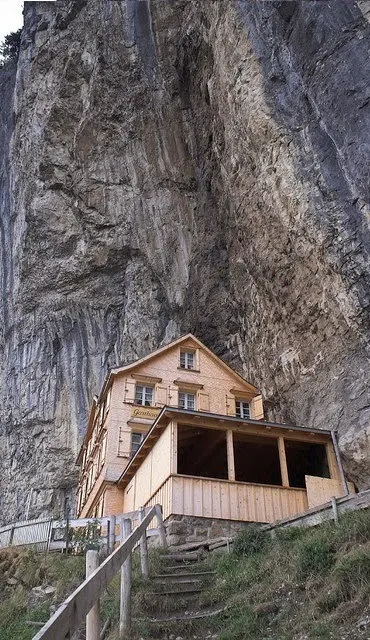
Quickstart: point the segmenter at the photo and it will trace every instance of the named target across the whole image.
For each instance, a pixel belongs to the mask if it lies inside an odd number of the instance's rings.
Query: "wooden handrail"
[[[127,539],[123,541],[117,549],[98,567],[60,606],[51,618],[33,638],[33,640],[64,640],[67,634],[73,634],[80,626],[89,611],[118,571],[144,533],[152,519],[158,512],[158,505],[152,507],[142,521]]]

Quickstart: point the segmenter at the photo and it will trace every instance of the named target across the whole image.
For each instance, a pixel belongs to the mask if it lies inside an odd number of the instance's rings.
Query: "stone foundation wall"
[[[206,541],[222,537],[229,537],[233,536],[240,530],[251,524],[247,522],[233,521],[228,520],[179,515],[171,515],[165,522],[167,539],[169,546],[175,546],[198,541]]]

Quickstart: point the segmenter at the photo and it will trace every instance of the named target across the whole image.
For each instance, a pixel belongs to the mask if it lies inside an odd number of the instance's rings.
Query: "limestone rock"
[[[30,517],[61,513],[76,484],[75,460],[93,393],[97,392],[108,367],[120,365],[142,355],[190,330],[262,390],[269,418],[338,430],[347,471],[360,488],[369,485],[369,278],[370,220],[369,155],[370,144],[369,59],[370,28],[367,3],[342,0],[335,2],[266,2],[217,0],[122,0],[25,2],[25,24],[17,70],[11,66],[0,72],[0,241],[1,260],[0,347],[0,439],[3,464],[0,496],[0,518],[7,521],[22,518],[31,489]]]

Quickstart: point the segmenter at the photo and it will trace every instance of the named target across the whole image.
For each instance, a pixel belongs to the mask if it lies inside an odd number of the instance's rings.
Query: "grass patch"
[[[259,617],[250,606],[246,605],[242,606],[233,606],[224,614],[220,616],[219,625],[219,640],[247,640],[256,640],[261,637],[261,633],[263,629],[263,625]]]
[[[50,605],[58,604],[81,583],[84,577],[84,558],[75,556],[68,557],[61,554],[37,554],[31,549],[23,549],[18,547],[0,550],[0,588],[1,592],[0,609],[0,640],[31,640],[35,634],[36,628],[25,623],[29,620],[40,622],[46,622],[50,616]],[[55,589],[55,593],[40,603],[31,600],[32,587],[51,584]],[[16,585],[10,585],[8,579],[16,580]]]
[[[336,582],[343,595],[343,598],[347,600],[357,596],[363,597],[370,595],[370,548],[354,550],[343,557],[339,559],[333,571],[333,575]]]
[[[255,554],[264,551],[270,543],[271,539],[270,535],[260,527],[256,525],[250,525],[241,531],[235,538],[233,544],[233,553],[238,556]]]
[[[300,541],[297,550],[297,574],[300,579],[306,578],[312,575],[324,575],[334,563],[334,552],[333,548],[325,538],[317,537],[312,539],[307,539]]]
[[[342,515],[337,526],[332,526],[332,530],[334,535],[334,540],[337,546],[350,545],[361,543],[367,543],[370,539],[370,510],[363,510]]]

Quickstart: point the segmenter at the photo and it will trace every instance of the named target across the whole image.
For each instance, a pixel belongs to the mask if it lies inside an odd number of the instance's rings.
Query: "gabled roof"
[[[84,446],[88,441],[92,428],[95,415],[95,410],[103,398],[111,383],[114,377],[125,373],[157,357],[168,350],[185,342],[190,340],[199,348],[204,350],[210,358],[231,375],[241,384],[257,396],[259,393],[259,389],[250,383],[234,370],[225,362],[221,358],[216,355],[197,338],[192,333],[188,333],[175,340],[159,348],[145,356],[134,361],[126,365],[110,369],[105,378],[98,398],[95,396],[91,407],[87,429],[76,460],[77,464],[81,464],[83,450]]]
[[[157,357],[161,354],[189,340],[195,343],[195,345],[204,350],[210,358],[242,384],[243,386],[247,386],[252,393],[259,394],[258,388],[253,385],[235,371],[223,360],[215,354],[198,339],[193,334],[189,333],[161,347],[147,355],[139,359],[121,367],[111,369],[108,373],[106,377],[99,397],[99,401],[110,384],[113,377],[127,372]]]

